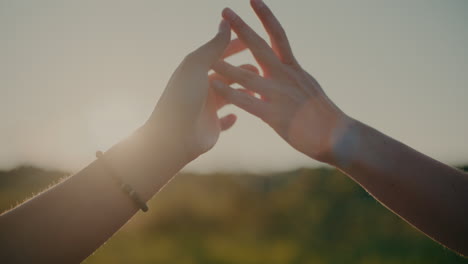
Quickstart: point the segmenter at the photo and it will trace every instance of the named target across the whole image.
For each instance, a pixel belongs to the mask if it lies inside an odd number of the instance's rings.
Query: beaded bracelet
[[[111,176],[116,182],[120,187],[121,190],[130,197],[135,204],[136,205],[144,212],[148,212],[148,207],[146,204],[136,192],[132,187],[132,186],[124,182],[120,176],[109,166],[108,165],[104,156],[102,152],[97,150],[96,155],[97,159],[101,161],[104,166],[109,171]]]

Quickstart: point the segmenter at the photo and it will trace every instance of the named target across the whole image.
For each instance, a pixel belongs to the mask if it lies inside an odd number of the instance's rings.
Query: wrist
[[[337,125],[331,136],[329,154],[326,163],[339,168],[346,168],[351,166],[357,155],[359,146],[361,141],[361,131],[360,127],[362,124],[358,121],[346,115]]]
[[[183,146],[178,145],[161,136],[155,131],[149,129],[144,126],[134,132],[131,136],[115,145],[108,151],[105,154],[110,166],[117,172],[124,182],[130,185],[141,196],[143,200],[147,201],[175,175],[180,170],[189,162],[186,157]]]
[[[187,147],[179,134],[174,132],[172,133],[159,127],[157,127],[151,124],[145,124],[134,132],[128,140],[133,142],[127,144],[133,144],[137,146],[142,154],[146,155],[151,158],[146,162],[152,164],[154,158],[163,156],[172,161],[171,163],[182,164],[186,165],[194,159],[191,157]]]

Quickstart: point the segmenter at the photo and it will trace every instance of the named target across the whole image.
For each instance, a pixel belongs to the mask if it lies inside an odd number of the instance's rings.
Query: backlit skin
[[[216,80],[232,83],[232,81],[218,74],[207,75],[211,65],[218,60],[244,50],[245,46],[237,40],[231,41],[229,24],[223,20],[218,34],[210,41],[187,56],[174,73],[149,120],[125,140],[115,145],[104,154],[108,164],[135,190],[144,201],[148,200],[163,187],[181,169],[188,163],[213,147],[222,131],[231,127],[236,120],[234,114],[218,119],[217,112],[226,102],[222,97],[217,96],[209,85],[209,81]],[[126,223],[138,210],[129,197],[122,192],[98,161],[93,163],[61,183],[0,216],[0,263],[79,263],[89,256]],[[258,72],[253,65],[242,65],[243,69]]]
[[[233,80],[252,92],[258,93],[260,98],[236,90],[221,81],[213,81],[213,87],[231,103],[258,117],[269,125],[293,147],[312,158],[327,163],[340,169],[369,192],[385,206],[433,239],[463,255],[468,255],[468,174],[434,160],[362,123],[346,115],[328,98],[317,81],[301,67],[293,54],[284,30],[269,8],[260,0],[252,0],[251,5],[270,37],[271,46],[256,33],[231,9],[225,9],[222,14],[225,19],[229,21],[232,29],[249,49],[263,70],[263,75],[254,74],[220,60],[212,68],[218,73]]]
[[[187,56],[174,73],[148,121],[125,140],[118,143],[104,154],[108,164],[146,201],[159,191],[184,166],[213,147],[222,131],[231,127],[237,119],[233,114],[218,119],[217,111],[227,103],[232,103],[265,121],[283,138],[295,148],[313,158],[337,167],[366,189],[387,207],[424,233],[448,247],[468,256],[468,175],[432,159],[346,115],[326,95],[317,81],[302,69],[292,52],[283,29],[266,5],[260,1],[252,1],[252,6],[271,37],[271,47],[262,39],[231,10],[225,9],[219,32],[212,40]],[[94,163],[57,185],[0,216],[0,262],[5,263],[79,263],[95,251],[128,221],[138,210],[126,194],[122,193],[98,161]],[[262,68],[263,75],[252,65],[233,66],[221,60],[242,50],[248,47]],[[230,27],[236,32],[240,40],[230,41]],[[237,90],[228,87],[234,82],[245,87]],[[211,67],[217,72],[208,76]],[[261,94],[260,98],[255,97],[255,93]]]

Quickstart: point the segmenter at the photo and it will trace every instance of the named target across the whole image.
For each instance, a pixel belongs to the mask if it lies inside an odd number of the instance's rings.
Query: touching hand
[[[236,14],[230,9],[224,9],[223,15],[239,38],[250,50],[263,70],[263,76],[241,68],[233,66],[221,60],[212,66],[215,71],[230,80],[239,84],[248,90],[260,94],[260,99],[244,92],[228,87],[229,83],[218,81],[212,82],[215,89],[229,102],[260,118],[267,123],[294,148],[317,160],[328,162],[332,157],[333,142],[342,129],[350,119],[329,99],[315,79],[301,68],[294,56],[283,28],[268,7],[260,0],[252,0],[251,5],[264,26],[270,37],[272,47],[255,32]]]
[[[212,148],[218,139],[220,132],[229,128],[236,122],[236,116],[231,114],[218,119],[217,111],[227,103],[223,98],[217,95],[209,85],[210,81],[217,80],[227,83],[233,83],[230,79],[215,73],[208,76],[208,72],[215,62],[245,49],[244,45],[238,40],[231,41],[230,28],[228,21],[224,20],[220,24],[218,34],[211,40],[185,57],[185,58],[173,74],[153,113],[144,127],[157,137],[157,140],[180,148],[188,162]],[[241,69],[258,72],[257,68],[252,65],[242,65]]]

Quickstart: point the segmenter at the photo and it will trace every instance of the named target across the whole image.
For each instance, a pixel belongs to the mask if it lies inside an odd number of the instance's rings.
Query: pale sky
[[[152,111],[172,72],[187,53],[206,41],[216,33],[222,9],[228,6],[239,13],[261,35],[266,36],[247,0],[149,1],[100,1],[0,0],[0,168],[10,168],[21,163],[76,171],[91,162],[97,149],[105,150],[128,135],[145,121]],[[296,56],[304,67],[317,79],[334,102],[348,114],[433,157],[450,164],[468,163],[468,48],[468,1],[464,0],[394,0],[390,1],[360,0],[351,1],[265,0],[280,20],[287,32]],[[205,171],[233,170],[266,171],[291,169],[300,166],[313,167],[319,164],[294,150],[261,121],[233,107],[227,107],[223,112],[235,112],[240,117],[236,126],[222,135],[214,149],[189,165],[188,170]],[[237,64],[254,61],[248,51],[229,61]]]

